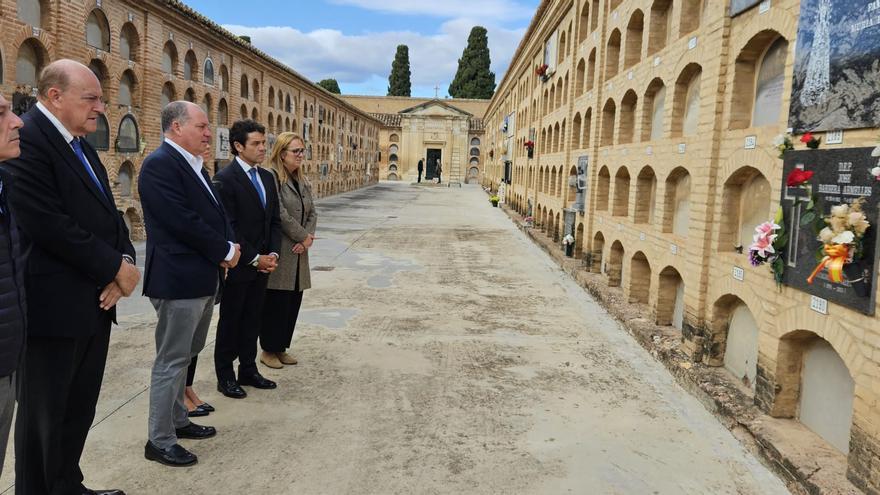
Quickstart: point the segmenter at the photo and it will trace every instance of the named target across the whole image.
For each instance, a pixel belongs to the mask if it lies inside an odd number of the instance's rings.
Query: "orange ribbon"
[[[832,245],[824,245],[825,256],[807,279],[808,284],[812,284],[816,276],[825,268],[827,268],[830,281],[836,283],[842,283],[843,279],[843,275],[842,270],[847,261],[849,252],[849,246],[845,244],[836,244]]]

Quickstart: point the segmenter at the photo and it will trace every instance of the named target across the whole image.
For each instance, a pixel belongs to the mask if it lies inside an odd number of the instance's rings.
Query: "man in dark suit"
[[[147,254],[145,270],[144,291],[157,311],[158,321],[155,335],[157,353],[151,375],[148,441],[145,446],[145,458],[172,466],[185,466],[197,463],[197,457],[176,442],[180,438],[203,439],[216,435],[214,427],[197,425],[189,421],[184,399],[187,370],[191,359],[204,347],[215,302],[223,281],[225,269],[235,267],[240,255],[239,245],[233,242],[234,235],[217,192],[211,187],[210,180],[203,166],[202,152],[210,142],[211,134],[206,113],[193,103],[176,100],[162,110],[161,121],[165,139],[162,145],[144,161],[139,178],[139,186],[147,233]]]
[[[15,439],[16,461],[16,493],[21,495],[123,493],[119,490],[96,491],[85,488],[79,460],[95,411],[104,371],[116,302],[133,291],[141,275],[134,264],[135,251],[120,212],[116,208],[107,175],[97,153],[82,137],[96,130],[97,116],[105,111],[100,83],[88,67],[71,60],[59,60],[48,65],[39,76],[37,105],[23,116],[24,126],[20,133],[21,156],[3,164],[15,180],[10,203],[24,237],[32,245],[26,272],[26,290],[29,297],[26,353],[20,376]]]
[[[420,183],[422,178],[422,176],[424,169],[423,161],[421,158],[418,162],[417,167],[418,177],[417,182]]]
[[[26,305],[24,281],[25,253],[21,247],[19,231],[9,207],[8,199],[12,181],[7,172],[0,168],[0,474],[2,474],[8,437],[12,422],[15,402],[16,374],[24,350]],[[12,110],[10,103],[0,94],[0,161],[18,157],[20,153],[19,138],[19,131],[23,124],[21,120]]]
[[[230,130],[231,151],[236,157],[214,176],[214,180],[235,233],[235,239],[241,246],[241,263],[229,271],[221,303],[214,355],[219,391],[228,397],[243,398],[247,395],[240,385],[246,385],[264,389],[274,389],[276,384],[260,375],[256,365],[257,340],[261,323],[262,309],[269,273],[276,268],[281,239],[281,226],[278,194],[272,174],[259,166],[266,156],[265,127],[252,120],[242,120],[234,123]],[[237,357],[239,361],[238,379],[232,365]]]

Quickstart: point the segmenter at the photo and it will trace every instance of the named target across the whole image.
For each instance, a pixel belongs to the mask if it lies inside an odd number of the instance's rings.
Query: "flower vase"
[[[871,271],[869,269],[865,269],[860,262],[850,262],[843,265],[843,273],[850,286],[858,297],[867,297],[870,292],[871,283],[870,276]]]
[[[493,207],[498,207],[499,202],[497,201],[493,201],[491,202]]]

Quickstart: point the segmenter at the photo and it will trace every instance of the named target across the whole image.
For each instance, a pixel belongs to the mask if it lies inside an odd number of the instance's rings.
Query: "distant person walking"
[[[441,172],[442,174],[441,160],[438,158],[436,162],[436,166],[435,171],[437,178],[437,183],[440,184],[441,182]]]
[[[270,170],[275,180],[280,200],[281,236],[280,258],[276,269],[269,276],[264,305],[260,341],[263,350],[260,359],[263,364],[271,368],[281,368],[285,365],[297,365],[297,359],[288,353],[305,290],[311,288],[308,252],[313,244],[317,218],[313,202],[310,184],[302,169],[304,143],[300,137],[290,131],[279,135],[270,156]]]
[[[417,166],[418,176],[417,182],[420,183],[422,178],[422,174],[424,170],[424,167],[423,160],[419,159]]]

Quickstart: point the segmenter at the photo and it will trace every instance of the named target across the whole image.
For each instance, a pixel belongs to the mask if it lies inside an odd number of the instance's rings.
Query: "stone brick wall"
[[[846,366],[855,383],[850,444],[847,460],[849,478],[866,492],[880,493],[880,326],[876,318],[830,303],[827,316],[810,310],[810,295],[787,287],[778,290],[766,266],[751,268],[746,254],[737,252],[743,211],[765,212],[768,221],[778,207],[783,177],[773,138],[786,130],[800,1],[774,0],[767,9],[755,7],[732,19],[728,16],[729,3],[716,0],[701,2],[650,0],[544,0],[485,114],[486,145],[496,150],[484,173],[484,185],[496,188],[503,173],[501,127],[506,115],[516,115],[514,179],[507,192],[508,204],[522,214],[532,212],[540,229],[552,235],[559,233],[558,213],[573,204],[566,183],[554,187],[553,179],[565,174],[585,154],[589,159],[587,211],[576,218],[579,243],[593,272],[604,271],[609,286],[621,286],[629,301],[647,302],[646,311],[658,324],[669,325],[675,300],[669,288],[677,276],[684,282],[684,320],[681,333],[682,349],[693,361],[723,367],[731,312],[745,304],[759,326],[754,403],[772,416],[797,420],[805,348],[817,338],[829,342]],[[751,126],[757,64],[773,42],[781,37],[789,42],[779,120],[756,128]],[[552,74],[543,81],[534,71],[543,62],[544,44],[555,32],[564,33],[568,42]],[[695,132],[684,135],[688,84],[698,73],[700,98]],[[843,144],[822,147],[876,146],[876,130],[846,130]],[[769,184],[769,201],[764,205],[745,204],[747,183],[763,179]],[[685,229],[673,230],[682,177],[689,180]],[[666,88],[661,131],[652,139],[652,103],[659,88]],[[535,140],[535,156],[527,158],[522,142]]]
[[[174,0],[149,0],[140,2],[121,0],[30,0],[40,4],[43,12],[41,26],[32,26],[19,20],[17,14],[17,0],[0,0],[0,49],[2,56],[2,92],[9,99],[15,93],[32,96],[34,88],[17,83],[16,64],[20,46],[27,42],[42,52],[40,67],[57,58],[69,58],[101,68],[109,133],[109,150],[98,151],[108,174],[119,209],[124,212],[132,228],[132,238],[140,240],[145,238],[136,180],[143,159],[162,142],[160,120],[162,91],[167,85],[177,100],[187,98],[206,107],[213,127],[227,127],[243,115],[252,116],[265,125],[269,134],[291,131],[301,134],[303,123],[312,126],[308,145],[313,151],[306,161],[306,172],[318,197],[354,190],[378,181],[378,122],[366,113],[323,90],[291,69],[252,47],[189,8]],[[88,16],[96,9],[105,20],[110,40],[110,52],[87,45],[84,32]],[[140,134],[141,151],[120,153],[115,146],[120,123],[127,114],[135,119]],[[120,51],[120,37],[124,26],[136,33],[132,60],[123,60]],[[127,71],[134,81],[131,106],[119,104],[119,82]],[[133,168],[131,195],[122,197],[118,171],[128,161]],[[162,56],[166,42],[176,49],[177,61],[171,74],[163,71]],[[194,57],[191,80],[184,79],[184,61],[190,51]],[[212,60],[215,81],[205,80],[204,68],[206,59]],[[241,79],[245,74],[250,86],[247,98],[241,97]],[[290,99],[291,108],[277,104],[279,93]],[[228,73],[227,85],[221,85],[222,71]],[[222,160],[213,153],[209,165]],[[315,110],[306,116],[303,111],[306,105]],[[227,110],[225,118],[219,114],[223,104]],[[323,120],[317,111],[324,108]]]

